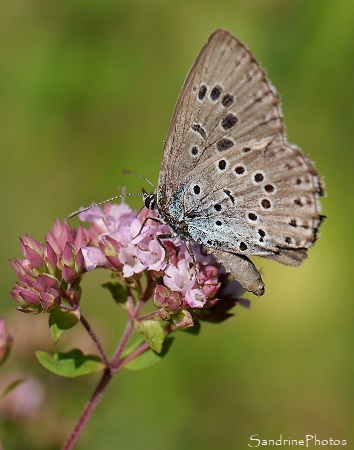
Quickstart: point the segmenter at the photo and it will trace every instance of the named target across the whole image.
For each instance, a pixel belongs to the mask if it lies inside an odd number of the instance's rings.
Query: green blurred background
[[[165,361],[143,372],[123,372],[114,380],[81,439],[78,449],[230,450],[248,448],[250,435],[258,434],[261,439],[304,438],[307,433],[321,439],[346,439],[353,449],[353,263],[353,136],[354,2],[350,0],[231,0],[205,1],[89,0],[69,1],[19,0],[0,3],[0,115],[2,236],[1,255],[2,269],[0,314],[5,316],[16,336],[13,354],[1,371],[1,378],[13,380],[17,373],[35,377],[43,386],[45,398],[40,411],[28,418],[1,412],[0,439],[6,449],[57,449],[68,434],[98,379],[95,375],[77,380],[64,380],[46,373],[37,363],[33,353],[37,348],[55,351],[49,336],[46,316],[25,316],[15,311],[15,304],[7,294],[16,278],[6,260],[21,256],[18,237],[27,232],[41,241],[56,217],[62,218],[80,206],[115,195],[118,186],[126,186],[128,192],[140,192],[142,181],[122,174],[122,168],[136,171],[157,182],[163,142],[184,77],[201,47],[213,30],[222,27],[231,31],[250,47],[281,94],[290,143],[295,141],[314,160],[327,185],[328,197],[322,201],[327,220],[322,227],[322,237],[301,269],[295,269],[258,259],[268,291],[261,299],[248,295],[252,302],[251,311],[237,307],[235,317],[220,325],[204,325],[198,339],[181,332]],[[86,280],[82,306],[109,352],[114,349],[125,318],[99,286],[106,274],[93,272]],[[92,351],[86,335],[76,328],[65,335],[58,348],[66,352],[74,345]],[[128,203],[139,208],[139,198]]]

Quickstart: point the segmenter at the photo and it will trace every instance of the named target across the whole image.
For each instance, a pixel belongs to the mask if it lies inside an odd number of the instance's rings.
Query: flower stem
[[[140,317],[139,316],[139,320],[151,320],[155,318],[156,316],[156,311],[152,311],[154,312],[147,313]]]
[[[73,449],[79,438],[84,428],[96,407],[103,396],[105,390],[107,386],[111,380],[113,375],[109,368],[107,368],[104,373],[100,381],[87,404],[86,405],[79,419],[70,436],[67,441],[62,448],[62,450],[69,450]]]
[[[99,352],[106,367],[109,367],[110,364],[99,340],[88,321],[80,311],[80,320],[82,324],[90,336],[97,348]]]
[[[123,360],[119,361],[115,370],[118,371],[122,369],[125,365],[138,356],[150,348],[148,344],[144,343],[137,348],[137,349],[131,353],[125,358]]]
[[[62,450],[69,450],[73,449],[79,438],[83,430],[102,397],[108,385],[112,378],[123,366],[122,361],[120,361],[121,356],[134,330],[134,322],[139,316],[141,310],[144,305],[144,302],[140,301],[131,313],[120,341],[114,354],[111,362],[108,361],[101,346],[101,345],[91,327],[85,318],[81,314],[81,321],[98,348],[106,365],[106,368],[100,381],[83,411],[70,436],[62,448]],[[148,348],[147,344],[142,344],[139,348],[125,359],[123,360],[125,364],[144,351]]]
[[[134,324],[133,326],[134,321],[138,318],[141,310],[145,302],[139,301],[135,309],[132,313],[123,333],[123,335],[112,358],[111,365],[111,369],[116,372],[119,365],[119,361],[122,354],[134,330]]]
[[[118,362],[117,367],[113,370],[115,370],[115,372],[120,370],[128,363],[149,349],[151,347],[145,342],[142,344],[125,358],[119,361]],[[165,335],[167,337],[173,328],[172,324],[168,326],[164,329]],[[138,319],[141,319],[146,316],[142,316],[142,317]]]
[[[72,312],[78,311],[80,315],[80,321],[90,336],[98,350],[104,363],[108,368],[109,362],[101,344],[99,340],[88,321],[82,313],[77,303],[73,301],[71,296],[67,292],[63,290],[61,296],[67,299],[71,306],[61,305],[61,309],[68,311],[74,311]]]

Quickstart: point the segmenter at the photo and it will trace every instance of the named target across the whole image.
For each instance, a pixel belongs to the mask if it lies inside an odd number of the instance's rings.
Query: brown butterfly
[[[214,32],[200,52],[187,77],[176,105],[165,143],[157,190],[151,194],[144,194],[145,206],[158,212],[160,220],[169,225],[175,234],[186,243],[191,252],[191,242],[198,242],[224,266],[244,288],[258,295],[264,294],[264,284],[258,271],[248,256],[259,256],[292,266],[299,266],[307,255],[307,249],[315,243],[321,221],[319,197],[323,195],[323,183],[312,162],[297,146],[288,143],[278,94],[254,56],[236,37],[222,29]]]

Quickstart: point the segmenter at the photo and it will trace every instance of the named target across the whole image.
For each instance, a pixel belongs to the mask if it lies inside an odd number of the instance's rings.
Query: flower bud
[[[156,307],[161,308],[165,304],[165,300],[169,293],[169,291],[166,286],[161,285],[157,285],[154,290],[153,293],[153,301]]]
[[[173,315],[173,321],[176,326],[180,328],[186,328],[193,327],[194,323],[193,318],[190,312],[186,310],[182,310],[177,314]]]

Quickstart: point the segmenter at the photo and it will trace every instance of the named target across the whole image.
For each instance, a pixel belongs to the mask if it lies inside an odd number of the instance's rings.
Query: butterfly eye
[[[144,200],[145,207],[149,209],[150,210],[154,210],[155,208],[155,201],[154,194],[149,194],[151,195],[147,195]]]

